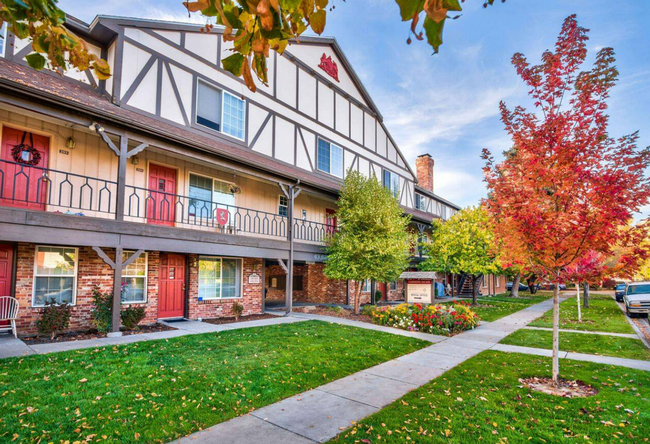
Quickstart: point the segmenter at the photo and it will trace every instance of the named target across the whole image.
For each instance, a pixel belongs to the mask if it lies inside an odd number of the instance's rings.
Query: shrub
[[[68,328],[71,315],[71,307],[67,303],[57,304],[54,299],[53,299],[48,302],[46,300],[45,307],[40,318],[37,322],[37,329],[40,335],[49,335],[50,339],[54,339],[57,333],[59,333]]]
[[[144,306],[134,306],[130,305],[125,309],[121,311],[121,319],[122,323],[127,330],[132,330],[137,328],[139,323],[144,319],[146,314]]]
[[[236,302],[232,305],[232,312],[236,320],[239,320],[239,318],[242,314],[244,310],[244,306],[237,302]]]
[[[95,326],[99,332],[107,333],[111,330],[112,314],[112,301],[113,297],[112,293],[102,293],[98,287],[93,288],[93,303],[94,305],[91,312]]]
[[[369,315],[374,323],[398,328],[411,331],[417,331],[434,334],[449,335],[474,328],[478,325],[479,319],[478,315],[471,310],[467,303],[457,302],[452,304],[427,305],[417,304],[402,304],[395,306],[384,306],[380,307],[372,306],[364,307],[364,314]]]

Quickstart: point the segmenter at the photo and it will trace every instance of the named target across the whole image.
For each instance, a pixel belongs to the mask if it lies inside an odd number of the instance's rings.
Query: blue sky
[[[521,52],[536,64],[543,50],[552,47],[565,17],[575,12],[581,25],[591,30],[588,46],[590,62],[599,48],[610,46],[616,51],[620,79],[610,98],[611,133],[614,137],[640,130],[640,146],[650,145],[650,29],[650,0],[508,0],[486,9],[482,7],[483,0],[466,0],[462,18],[447,23],[440,53],[432,57],[430,47],[423,42],[406,43],[409,25],[400,21],[398,7],[393,0],[334,0],[335,10],[329,14],[325,34],[335,36],[382,113],[389,130],[412,165],[418,154],[430,153],[436,161],[434,185],[436,193],[462,206],[475,204],[485,195],[480,154],[484,147],[498,154],[511,144],[498,117],[498,102],[503,99],[511,107],[518,104],[528,105],[525,86],[521,83],[510,63],[512,53]],[[108,0],[100,3],[77,0],[60,0],[62,9],[88,22],[97,14],[104,14],[184,21],[189,20],[180,0]],[[643,213],[647,216],[650,212],[648,206]]]

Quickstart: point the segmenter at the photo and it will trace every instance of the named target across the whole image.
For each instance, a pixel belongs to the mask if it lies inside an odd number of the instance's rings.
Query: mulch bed
[[[277,315],[269,314],[254,314],[256,315],[240,316],[238,320],[233,317],[217,318],[207,319],[203,319],[203,323],[204,322],[216,325],[229,324],[239,322],[243,322],[259,320],[270,319],[277,318]]]
[[[559,379],[556,385],[551,378],[533,378],[519,379],[519,382],[524,386],[533,390],[552,395],[569,398],[574,398],[578,397],[582,398],[596,395],[598,392],[595,388],[578,380],[573,381],[561,379]]]
[[[82,331],[63,333],[59,334],[53,340],[46,336],[37,336],[21,338],[25,343],[34,345],[41,344],[56,343],[76,341],[103,338],[107,337],[105,333],[101,333],[96,330],[90,330],[86,331]],[[175,330],[177,329],[160,323],[157,324],[141,326],[136,330],[123,330],[122,333],[125,336],[159,332],[166,331]]]
[[[305,307],[295,307],[293,311],[302,313],[319,315],[336,317],[348,319],[363,322],[372,323],[370,316],[360,315],[355,315],[353,311],[341,308],[339,310],[333,309],[329,307],[315,306],[307,306]]]

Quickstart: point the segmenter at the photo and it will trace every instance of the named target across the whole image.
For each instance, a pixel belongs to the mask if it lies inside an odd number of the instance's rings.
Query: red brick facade
[[[294,266],[294,275],[301,276],[302,282],[302,290],[293,290],[293,302],[339,304],[347,304],[347,297],[346,282],[328,278],[324,273],[325,264],[321,263],[308,263]],[[284,301],[286,296],[286,291],[284,286],[278,285],[274,288],[273,283],[279,284],[280,280],[285,278],[286,274],[283,268],[278,265],[271,265],[266,267],[265,279],[267,292],[266,301]]]
[[[232,316],[232,304],[238,302],[244,306],[244,315],[262,313],[262,259],[243,259],[243,298],[214,301],[198,301],[198,256],[189,255],[189,313],[187,314],[190,319]],[[74,331],[93,329],[91,310],[93,306],[93,291],[97,286],[101,292],[113,292],[113,270],[89,247],[79,247],[78,252],[78,260],[76,291],[76,301],[73,307],[69,330]],[[36,321],[40,318],[43,307],[32,307],[32,302],[36,245],[27,243],[17,244],[15,284],[15,296],[20,305],[17,328],[20,335],[25,336],[37,334]],[[141,325],[154,324],[158,318],[158,304],[160,252],[147,252],[147,297],[145,303],[134,303],[130,305],[144,305],[146,315]],[[260,284],[248,284],[251,273],[256,273],[260,278]],[[106,254],[113,260],[114,250],[105,249]]]
[[[262,280],[263,270],[263,260],[255,258],[243,258],[243,279],[242,286],[243,296],[240,298],[209,300],[198,301],[198,285],[199,281],[198,276],[199,270],[198,266],[199,260],[198,256],[190,254],[189,259],[189,311],[187,315],[188,319],[204,319],[233,316],[232,311],[232,306],[236,303],[241,304],[244,308],[243,315],[258,314],[262,313],[262,294],[263,284]],[[248,283],[252,274],[256,274],[259,278],[259,283]]]

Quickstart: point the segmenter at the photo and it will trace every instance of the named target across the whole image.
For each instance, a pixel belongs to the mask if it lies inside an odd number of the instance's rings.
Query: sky
[[[617,137],[640,130],[640,147],[650,146],[650,26],[650,0],[509,0],[483,9],[483,0],[465,0],[461,17],[455,21],[447,20],[444,31],[444,43],[436,56],[426,43],[416,41],[407,46],[409,23],[401,22],[398,7],[394,0],[329,0],[336,8],[329,13],[324,34],[335,37],[383,115],[387,128],[412,166],[419,154],[428,153],[435,159],[434,192],[461,206],[475,205],[487,194],[483,180],[481,150],[486,148],[498,155],[512,144],[498,116],[498,103],[503,100],[510,108],[519,105],[530,106],[526,88],[517,76],[510,62],[513,53],[522,52],[533,63],[539,63],[542,52],[553,47],[563,21],[568,15],[576,14],[580,25],[589,29],[587,70],[599,49],[612,46],[615,50],[620,77],[609,101],[610,135]],[[59,4],[68,13],[89,22],[98,14],[182,21],[206,21],[199,17],[189,18],[180,0],[106,0],[100,3],[77,0],[60,0]],[[650,205],[637,218],[650,215]]]

